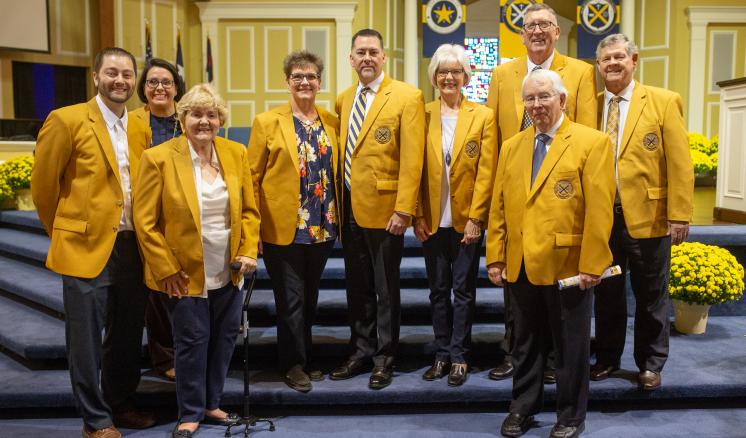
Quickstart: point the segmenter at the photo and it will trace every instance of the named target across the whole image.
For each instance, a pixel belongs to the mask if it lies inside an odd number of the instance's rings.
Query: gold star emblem
[[[432,11],[438,16],[437,21],[437,25],[444,21],[448,24],[452,23],[451,22],[451,16],[456,10],[449,10],[446,6],[444,2],[439,10]]]

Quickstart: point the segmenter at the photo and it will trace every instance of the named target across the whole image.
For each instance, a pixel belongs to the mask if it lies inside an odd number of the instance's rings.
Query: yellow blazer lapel
[[[620,146],[619,157],[624,152],[633,133],[646,104],[647,98],[647,93],[640,83],[635,83],[629,108],[628,109],[624,130]]]
[[[145,133],[131,121],[128,124],[127,134],[128,140],[128,155],[129,163],[130,181],[134,181],[138,172],[140,156],[144,150],[137,146],[138,142]],[[144,146],[149,148],[149,144]]]
[[[222,170],[229,197],[230,215],[232,222],[235,218],[240,217],[241,205],[241,193],[240,180],[235,176],[240,175],[240,162],[236,162],[232,160],[226,145],[222,139],[216,137],[215,142],[215,151],[218,157],[218,160]]]
[[[466,98],[462,96],[462,99],[459,112],[454,135],[452,156],[454,164],[458,158],[461,151],[474,118],[473,109],[474,109],[472,105],[467,105]],[[455,166],[451,166],[451,171],[452,173]]]
[[[514,101],[517,119],[519,122],[519,129],[523,119],[524,107],[522,92],[522,82],[527,73],[527,56],[520,56],[515,63],[515,69],[513,73],[515,77],[514,85]]]
[[[342,99],[342,105],[340,114],[338,114],[340,121],[340,162],[344,162],[344,156],[347,143],[348,130],[350,121],[350,116],[355,97],[355,92],[356,88],[351,87],[349,92],[350,96]]]
[[[119,168],[114,149],[106,124],[96,101],[95,98],[88,101],[89,117],[91,122],[91,127],[99,142],[101,148],[113,173],[118,181],[118,184],[121,188],[121,178],[119,172]]]
[[[337,132],[334,130],[332,121],[329,120],[329,113],[325,112],[322,108],[316,106],[316,110],[319,115],[322,124],[329,140],[331,149],[330,154],[332,165],[333,174],[336,176],[337,168],[338,164],[337,163],[338,160],[336,154],[338,150],[337,137]]]
[[[285,141],[285,146],[286,146],[294,165],[295,170],[299,175],[299,164],[297,139],[294,127],[294,122],[291,108],[289,104],[288,104],[278,109],[280,127]]]
[[[559,53],[555,49],[554,53],[551,65],[550,65],[549,69],[558,72],[562,77],[562,72],[567,64],[567,58]]]
[[[430,115],[430,121],[428,129],[428,135],[431,140],[431,148],[430,152],[436,157],[441,168],[442,168],[443,159],[442,146],[442,126],[441,121],[440,98],[438,104],[433,106]]]
[[[551,143],[550,148],[542,163],[533,185],[529,194],[529,200],[534,196],[547,178],[555,165],[569,145],[567,140],[570,136],[570,133],[567,129],[569,125],[569,118],[565,116],[564,120]],[[532,151],[532,158],[533,156],[533,149]]]
[[[532,165],[533,151],[535,143],[535,129],[533,126],[526,129],[523,140],[518,148],[516,152],[517,158],[515,162],[522,163],[523,176],[526,198],[528,201],[528,196],[531,191],[531,181]]]
[[[185,198],[193,219],[196,225],[197,230],[201,230],[201,225],[200,212],[195,182],[193,165],[190,151],[186,136],[180,136],[179,141],[174,144],[174,151],[173,156],[174,164]]]
[[[362,140],[365,136],[383,107],[388,100],[391,92],[389,86],[392,80],[389,76],[385,75],[383,81],[366,116],[357,139],[356,146],[360,144]]]

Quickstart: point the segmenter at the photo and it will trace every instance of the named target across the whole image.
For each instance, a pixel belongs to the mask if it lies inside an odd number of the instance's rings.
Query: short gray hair
[[[553,90],[558,93],[567,97],[568,92],[559,74],[554,71],[546,69],[538,69],[529,73],[523,80],[521,90],[525,88],[526,83],[530,80],[538,80],[544,82],[548,81],[552,83]]]
[[[177,104],[177,112],[178,118],[181,123],[183,129],[185,125],[185,118],[189,111],[198,108],[213,108],[217,110],[221,127],[227,119],[227,111],[225,102],[221,96],[217,93],[213,86],[207,83],[202,83],[194,86],[185,94]]]
[[[533,3],[524,10],[524,22],[525,18],[529,13],[536,12],[543,10],[547,10],[553,15],[554,19],[554,25],[559,27],[558,15],[554,9],[550,6],[544,3]]]
[[[438,69],[441,64],[455,62],[461,65],[465,73],[464,85],[469,84],[472,74],[472,72],[468,55],[463,46],[456,44],[441,44],[433,55],[428,68],[428,74],[431,84],[437,88],[437,83],[435,79]]]
[[[609,46],[614,45],[618,43],[624,43],[627,54],[631,56],[638,53],[638,48],[626,35],[621,33],[609,35],[602,39],[599,43],[596,50],[596,58],[599,59],[601,50]]]

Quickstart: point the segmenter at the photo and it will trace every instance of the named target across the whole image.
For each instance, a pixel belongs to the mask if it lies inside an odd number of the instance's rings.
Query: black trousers
[[[596,337],[595,346],[597,361],[607,365],[619,365],[624,349],[627,325],[626,274],[629,270],[632,289],[636,303],[634,326],[634,359],[639,370],[661,371],[668,357],[670,328],[669,317],[670,308],[669,304],[668,285],[670,266],[671,236],[643,239],[634,239],[629,235],[622,211],[618,208],[614,216],[614,222],[609,243],[613,255],[614,263],[622,267],[622,275],[606,279],[595,288],[595,333]]]
[[[242,293],[230,283],[222,288],[208,291],[208,298],[194,297],[170,298],[168,303],[172,318],[175,350],[176,392],[180,422],[199,422],[204,418],[205,410],[218,409],[241,322]]]
[[[475,310],[476,288],[479,266],[479,252],[482,240],[468,245],[460,244],[464,233],[459,233],[452,227],[439,229],[423,243],[423,249],[430,291],[431,313],[436,347],[436,359],[456,363],[466,363],[471,349],[471,333]],[[453,290],[453,302],[450,296]]]
[[[174,359],[173,336],[171,328],[172,324],[168,308],[169,295],[155,291],[152,291],[148,296],[145,314],[145,324],[148,336],[148,350],[152,366],[155,370],[162,373],[174,367]]]
[[[397,236],[382,229],[361,228],[356,222],[351,207],[349,192],[345,189],[345,212],[342,231],[342,238],[347,288],[347,299],[351,332],[351,359],[363,359],[372,358],[375,366],[389,366],[393,364],[398,345],[401,321],[400,284],[400,266],[403,250],[403,235]]]
[[[134,232],[126,231],[118,233],[113,250],[105,267],[97,277],[91,279],[63,276],[63,298],[65,313],[66,349],[72,388],[78,410],[85,424],[94,430],[112,426],[112,414],[132,409],[134,405],[134,395],[140,380],[140,365],[145,304],[148,291],[142,280],[143,269]]]
[[[263,244],[265,266],[272,282],[277,312],[278,349],[280,368],[283,374],[296,365],[306,368],[311,357],[312,349],[312,326],[315,320],[321,276],[334,246],[334,240],[316,244],[303,244],[277,245],[267,243]]]
[[[585,421],[587,406],[589,382],[590,327],[593,290],[581,290],[577,287],[560,291],[556,286],[539,286],[530,284],[523,268],[516,282],[510,284],[515,322],[513,357],[515,372],[513,379],[513,398],[509,412],[524,415],[533,415],[541,411],[543,403],[543,374],[550,348],[546,340],[551,335],[555,352],[557,413],[558,423],[568,426],[575,426]]]

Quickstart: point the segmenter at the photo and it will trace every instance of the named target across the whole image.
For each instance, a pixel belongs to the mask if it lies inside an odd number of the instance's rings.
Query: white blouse
[[[229,268],[230,248],[230,213],[229,198],[226,184],[220,172],[212,183],[203,180],[200,165],[201,159],[190,145],[190,151],[192,159],[195,182],[199,200],[202,243],[205,279],[202,297],[207,299],[207,291],[220,288],[231,282],[231,273]],[[217,156],[213,145],[211,165],[219,167]]]
[[[453,155],[453,144],[457,120],[457,116],[441,116],[442,140],[442,161],[443,165],[442,169],[440,203],[440,222],[439,227],[444,228],[453,227],[450,200],[450,164],[448,163],[447,156],[451,156],[450,160],[451,164],[455,158]]]

